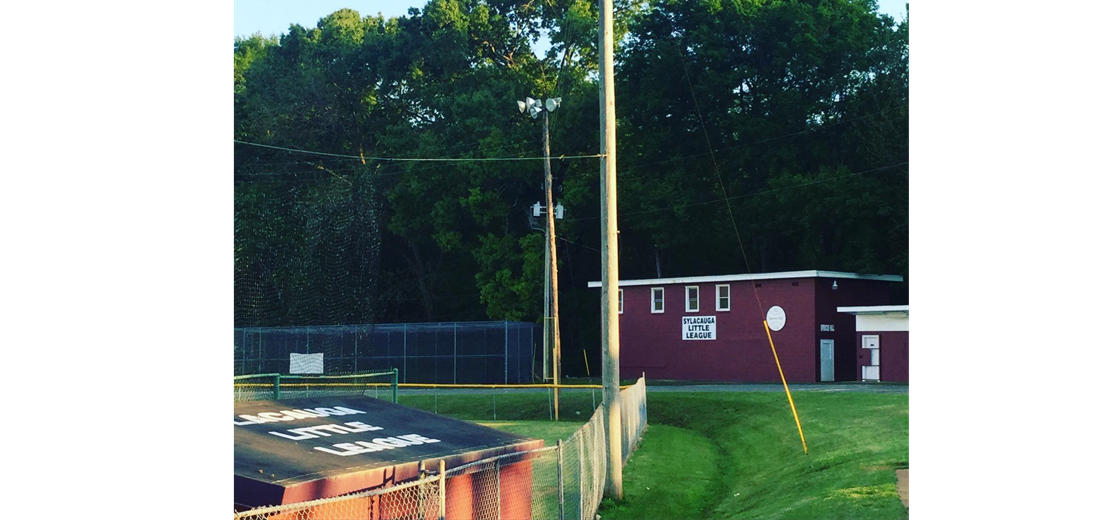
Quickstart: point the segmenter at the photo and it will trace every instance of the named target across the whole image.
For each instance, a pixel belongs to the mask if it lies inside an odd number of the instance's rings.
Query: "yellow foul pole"
[[[798,414],[794,403],[786,380],[775,348],[767,321],[763,320],[764,327],[771,347],[778,370],[780,374],[784,387],[799,433],[803,447],[804,452],[808,455],[808,449]]]

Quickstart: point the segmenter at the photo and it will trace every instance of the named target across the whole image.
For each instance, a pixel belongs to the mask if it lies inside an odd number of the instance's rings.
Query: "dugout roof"
[[[236,507],[254,507],[304,501],[397,484],[418,476],[418,463],[425,460],[428,470],[437,470],[439,460],[444,459],[448,469],[484,458],[542,447],[543,441],[530,439],[506,432],[367,397],[317,397],[276,401],[248,401],[235,404],[234,431],[235,453],[234,468]]]

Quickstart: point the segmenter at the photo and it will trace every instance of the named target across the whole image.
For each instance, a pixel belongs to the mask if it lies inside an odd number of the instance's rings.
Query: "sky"
[[[234,0],[234,28],[235,36],[248,36],[257,32],[267,35],[285,34],[292,23],[298,23],[306,27],[314,27],[319,19],[343,7],[352,8],[364,16],[380,13],[388,18],[407,14],[409,7],[421,8],[428,2],[425,0]],[[878,0],[879,11],[889,15],[898,21],[903,20],[908,0]]]

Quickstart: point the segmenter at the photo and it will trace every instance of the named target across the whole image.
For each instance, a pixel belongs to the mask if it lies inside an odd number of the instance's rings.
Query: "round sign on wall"
[[[767,312],[766,320],[769,327],[772,331],[779,331],[784,328],[786,321],[786,315],[784,310],[779,306],[772,306]]]

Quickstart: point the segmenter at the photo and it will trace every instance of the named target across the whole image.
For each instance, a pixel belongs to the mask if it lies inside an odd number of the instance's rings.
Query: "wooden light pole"
[[[601,291],[603,319],[601,325],[601,342],[603,373],[603,401],[606,415],[608,450],[608,472],[604,495],[620,500],[623,496],[619,369],[619,343],[618,288],[616,152],[616,130],[613,49],[613,0],[599,0],[599,69],[601,84],[599,96],[600,108],[601,200],[601,212],[602,274]]]

